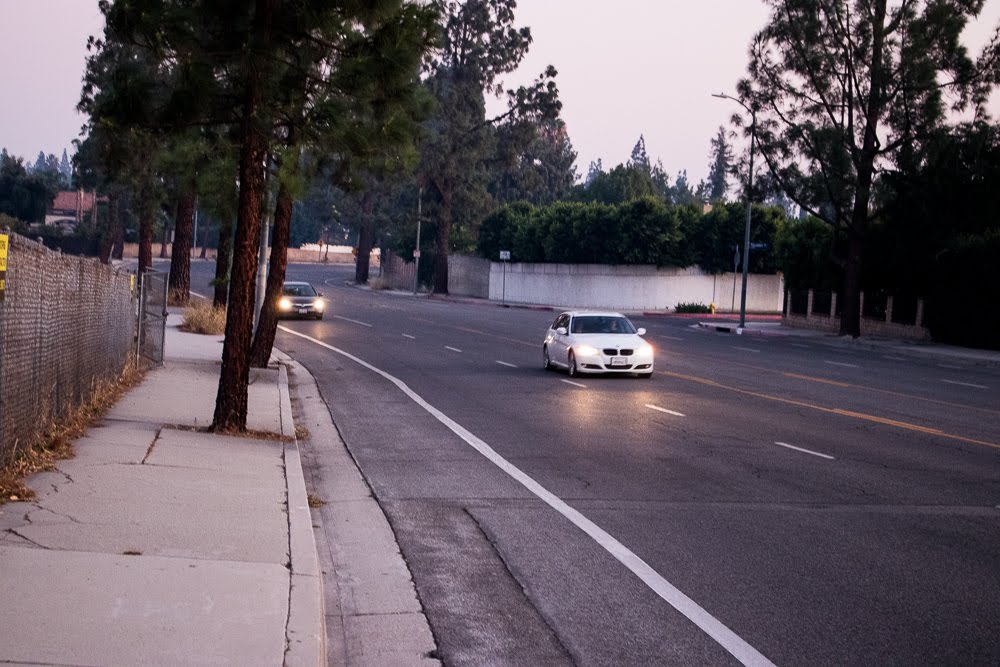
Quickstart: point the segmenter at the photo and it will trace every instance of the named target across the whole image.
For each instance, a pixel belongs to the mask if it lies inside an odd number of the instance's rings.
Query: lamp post
[[[720,93],[711,95],[717,98],[735,101],[751,115],[751,143],[750,147],[748,181],[746,196],[747,200],[742,271],[741,304],[739,326],[740,330],[745,327],[748,266],[750,243],[750,233],[752,196],[754,150],[756,119],[755,109],[748,106],[740,99]]]

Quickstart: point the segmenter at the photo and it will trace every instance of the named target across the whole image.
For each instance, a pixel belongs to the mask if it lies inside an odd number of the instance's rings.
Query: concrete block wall
[[[659,268],[652,266],[622,266],[510,263],[505,267],[502,263],[490,262],[489,298],[494,301],[586,308],[605,308],[621,310],[671,310],[681,303],[715,304],[718,311],[739,310],[741,276],[732,274],[710,275],[696,267],[682,268]],[[784,282],[780,275],[748,275],[747,308],[750,312],[782,313]],[[733,296],[734,276],[735,280],[735,300]]]

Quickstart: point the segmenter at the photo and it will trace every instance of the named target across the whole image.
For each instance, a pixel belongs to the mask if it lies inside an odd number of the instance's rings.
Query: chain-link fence
[[[158,365],[163,364],[165,328],[167,315],[168,273],[151,269],[147,269],[142,275],[141,279],[137,347],[137,356]]]
[[[17,235],[10,233],[5,295],[0,304],[0,465],[6,465],[50,422],[87,400],[95,384],[116,377],[125,367],[134,341],[136,320],[131,277],[128,273],[101,264],[95,259],[66,256]]]

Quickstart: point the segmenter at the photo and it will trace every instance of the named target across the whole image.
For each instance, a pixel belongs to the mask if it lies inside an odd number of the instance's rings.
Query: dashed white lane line
[[[693,623],[744,665],[756,667],[775,667],[770,660],[668,581],[637,555],[595,523],[501,456],[486,443],[426,401],[399,379],[345,351],[286,327],[280,327],[284,332],[301,337],[351,360],[391,382],[414,402],[462,439],[471,447],[590,537],[660,597]]]
[[[961,366],[945,364],[937,364],[938,367],[941,368],[956,370],[961,370],[962,368]]]
[[[672,415],[682,417],[686,416],[685,414],[675,411],[664,408],[650,404],[646,404],[645,407],[653,410]]]
[[[749,352],[758,353],[761,351],[758,349],[743,347],[733,346],[733,349]]]
[[[678,341],[682,341],[685,339],[681,337],[662,335],[658,336],[664,339]]]
[[[968,387],[980,389],[989,389],[990,387],[982,385],[976,384],[950,380],[942,379],[941,381],[944,383],[955,385]]]
[[[445,349],[458,353],[462,353],[462,350],[454,347],[449,346],[445,346]]]
[[[887,356],[883,356],[883,358],[888,360],[895,361],[906,361],[906,359],[899,357],[895,356],[891,356],[885,355]]]
[[[371,328],[374,326],[368,323],[337,315],[333,315],[334,318],[349,322],[360,325],[366,327]]]
[[[824,363],[831,365],[839,366],[843,367],[858,368],[858,365],[849,363],[824,360]]]
[[[414,340],[416,339],[416,337],[408,334],[403,333],[402,336],[409,339]]]
[[[833,456],[828,455],[798,447],[785,443],[776,441],[774,444],[786,448],[808,454],[829,460],[834,460]]]
[[[791,346],[794,347],[806,349],[811,349],[811,346],[809,345],[797,343],[791,343]]]
[[[561,381],[567,384],[581,388],[586,388],[586,385],[576,382],[570,380],[562,379]]]
[[[496,363],[500,365],[512,368],[516,368],[518,367],[514,364],[498,360],[496,360]]]

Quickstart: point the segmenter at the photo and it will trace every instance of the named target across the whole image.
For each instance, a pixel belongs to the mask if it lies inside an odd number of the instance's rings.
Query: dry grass
[[[319,508],[325,506],[326,502],[316,496],[311,494],[307,494],[307,503],[310,508]]]
[[[369,278],[368,284],[369,288],[374,291],[381,291],[388,290],[392,289],[388,282],[382,277]]]
[[[183,331],[211,335],[221,335],[225,333],[226,313],[225,308],[214,308],[211,302],[198,300],[187,307],[184,312],[183,323],[178,327]]]
[[[0,504],[10,501],[31,500],[35,495],[25,484],[26,478],[35,473],[53,469],[57,461],[72,458],[74,454],[72,446],[73,441],[81,437],[88,428],[98,423],[103,416],[124,394],[141,380],[143,376],[131,359],[119,377],[95,387],[88,402],[78,407],[63,417],[48,424],[36,441],[21,451],[10,465],[0,470]]]

